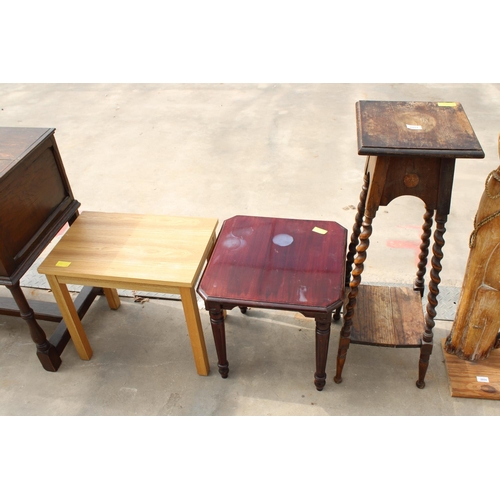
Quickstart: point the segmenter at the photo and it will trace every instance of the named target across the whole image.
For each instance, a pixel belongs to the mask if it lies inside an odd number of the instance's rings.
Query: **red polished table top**
[[[199,285],[198,291],[204,300],[234,305],[318,312],[330,310],[340,305],[344,296],[347,230],[335,222],[244,216],[236,216],[224,222],[211,257]]]

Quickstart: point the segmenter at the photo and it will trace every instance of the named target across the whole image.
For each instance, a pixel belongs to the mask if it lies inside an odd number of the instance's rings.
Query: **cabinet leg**
[[[314,383],[318,391],[322,391],[326,382],[326,367],[331,327],[331,315],[316,317],[316,371],[314,375]]]
[[[45,333],[36,320],[33,310],[29,305],[19,284],[7,285],[20,311],[22,318],[27,322],[32,339],[36,345],[37,355],[44,369],[52,372],[56,372],[60,366],[62,362],[61,358],[56,349],[48,340]]]
[[[226,347],[224,316],[223,309],[219,307],[208,308],[209,311],[210,319],[218,360],[218,369],[222,378],[227,378],[229,371],[229,365],[227,360]]]

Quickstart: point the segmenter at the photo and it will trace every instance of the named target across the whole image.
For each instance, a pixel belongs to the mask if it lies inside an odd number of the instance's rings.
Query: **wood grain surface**
[[[342,300],[344,293],[346,240],[347,230],[335,222],[272,218],[267,217],[237,216],[224,222],[211,258],[200,283],[199,293],[206,300],[221,303],[230,303],[253,307],[286,308],[299,311],[310,309],[325,310]]]
[[[425,327],[422,303],[420,294],[407,287],[397,287],[360,285],[358,289],[357,303],[354,315],[351,336],[351,343],[397,347],[420,347]]]
[[[358,142],[359,154],[378,155],[385,155],[398,154],[409,155],[412,151],[416,154],[441,157],[446,156],[457,158],[484,158],[484,153],[475,134],[461,104],[456,102],[424,102],[412,101],[408,102],[392,101],[358,101],[356,105],[358,132]]]
[[[212,246],[218,221],[214,219],[152,215],[83,212],[37,270],[42,274],[56,275],[66,282],[85,284],[90,280],[97,283],[108,281],[118,286],[120,282],[142,284],[152,286],[194,286],[197,277]]]
[[[442,344],[445,362],[448,374],[451,396],[456,397],[482,399],[500,400],[500,351],[496,350],[492,351],[488,358],[477,362],[463,360],[452,354],[448,354],[445,349],[445,339],[443,339]]]

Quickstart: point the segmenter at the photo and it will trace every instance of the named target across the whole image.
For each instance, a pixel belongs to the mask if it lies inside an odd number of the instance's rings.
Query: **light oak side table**
[[[80,358],[86,360],[91,359],[93,352],[68,290],[67,284],[102,287],[111,310],[120,307],[120,300],[116,289],[125,289],[174,294],[180,294],[197,371],[199,375],[209,375],[209,365],[196,297],[195,286],[202,269],[212,250],[216,237],[217,219],[131,214],[83,212],[39,267],[38,271],[46,275]]]

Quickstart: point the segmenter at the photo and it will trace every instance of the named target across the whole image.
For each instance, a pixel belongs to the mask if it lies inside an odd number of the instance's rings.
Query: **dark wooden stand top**
[[[37,354],[44,368],[49,371],[56,371],[61,363],[60,355],[70,337],[62,322],[49,341],[36,319],[60,322],[62,318],[55,304],[36,302],[29,306],[18,282],[66,223],[72,223],[77,217],[80,204],[74,197],[55,140],[53,128],[34,128],[0,127],[0,285],[6,285],[14,299],[0,299],[0,314],[23,317],[28,324],[32,338],[37,346]],[[80,298],[79,312],[82,316],[97,293],[97,289],[86,289]]]
[[[371,155],[375,156],[388,155],[441,157],[458,158],[484,158],[484,153],[465,113],[461,104],[454,102],[411,102],[389,101],[358,101],[356,105],[358,151],[359,155]]]
[[[443,252],[445,225],[450,210],[455,158],[484,158],[484,153],[460,103],[446,102],[359,101],[356,105],[358,144],[359,154],[368,156],[365,169],[364,181],[347,256],[347,280],[350,290],[340,341],[335,381],[339,383],[349,343],[354,343],[398,347],[421,347],[417,386],[422,389],[432,346],[434,321]],[[413,288],[360,286],[362,274],[372,231],[372,222],[380,206],[387,206],[393,199],[405,195],[419,197],[425,205],[418,269]],[[435,224],[428,297],[425,318],[423,314],[421,298],[424,292],[424,281],[434,218]]]

